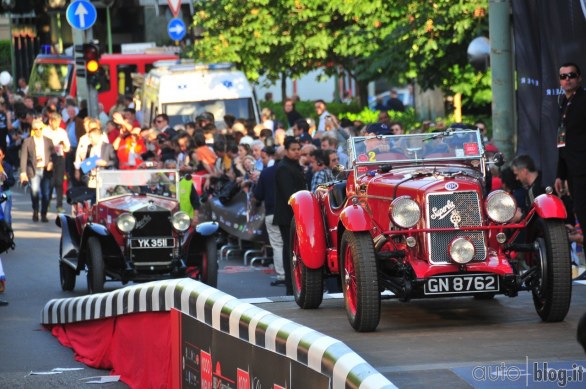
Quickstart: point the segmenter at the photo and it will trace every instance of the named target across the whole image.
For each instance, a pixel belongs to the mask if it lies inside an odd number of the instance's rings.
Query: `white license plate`
[[[464,275],[450,275],[433,277],[425,281],[424,292],[427,295],[450,294],[485,292],[499,292],[499,279],[497,275],[491,274],[468,274]]]
[[[132,238],[131,241],[131,249],[140,249],[161,248],[173,248],[175,243],[174,238]]]

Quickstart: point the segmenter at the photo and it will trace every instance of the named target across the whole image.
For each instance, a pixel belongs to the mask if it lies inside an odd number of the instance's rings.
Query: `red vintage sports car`
[[[55,222],[62,229],[59,265],[62,290],[74,290],[76,278],[82,271],[87,271],[88,293],[104,292],[104,281],[139,282],[169,278],[190,277],[216,287],[218,272],[216,233],[218,229],[217,223],[205,222],[193,227],[191,217],[179,209],[179,173],[175,170],[102,170],[97,173],[97,189],[83,188],[67,197],[72,206],[74,215],[59,214]]]
[[[449,130],[444,132],[393,136],[354,137],[349,140],[350,169],[339,173],[345,179],[320,186],[315,193],[301,191],[294,194],[289,202],[294,211],[291,232],[293,290],[296,302],[302,309],[318,308],[322,301],[324,277],[339,277],[343,291],[348,319],[355,331],[374,331],[380,320],[381,292],[388,290],[401,299],[466,296],[488,299],[499,293],[512,297],[525,290],[531,292],[538,315],[546,322],[562,321],[568,312],[571,298],[571,269],[570,248],[564,223],[566,211],[560,199],[551,193],[551,189],[534,200],[532,207],[521,220],[514,221],[517,205],[514,197],[503,190],[487,191],[487,165],[495,162],[487,160],[478,130]]]

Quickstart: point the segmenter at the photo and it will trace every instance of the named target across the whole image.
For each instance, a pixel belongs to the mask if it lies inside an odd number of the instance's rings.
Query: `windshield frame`
[[[427,133],[392,135],[360,136],[350,138],[348,148],[351,163],[355,166],[369,166],[392,163],[408,164],[437,161],[464,162],[484,158],[484,148],[479,130],[461,130],[432,133]],[[424,153],[424,147],[429,145],[435,140],[463,140],[462,145],[467,150],[455,148],[453,152],[448,150],[449,144],[445,143],[446,152]],[[391,149],[384,152],[376,151],[376,149],[367,150],[367,143],[375,144],[376,142],[388,144]],[[414,144],[420,144],[420,147],[407,147]],[[436,154],[435,156],[429,157],[425,155]],[[366,150],[357,150],[362,148]]]
[[[179,201],[179,172],[174,169],[147,169],[125,170],[113,170],[103,169],[97,171],[96,201],[99,202],[123,196],[146,194],[171,200]],[[157,180],[151,182],[165,182],[169,188],[169,192],[161,192],[159,193],[148,190],[148,182],[154,178]]]

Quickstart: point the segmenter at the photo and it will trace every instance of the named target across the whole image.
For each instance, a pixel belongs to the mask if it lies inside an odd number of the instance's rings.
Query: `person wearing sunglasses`
[[[559,115],[557,144],[558,150],[558,163],[556,179],[554,186],[558,195],[569,194],[573,200],[575,213],[579,221],[583,226],[586,222],[586,94],[582,85],[581,70],[577,64],[569,62],[563,64],[559,70],[559,80],[562,93],[559,99]]]
[[[20,168],[20,181],[22,185],[30,184],[30,189],[33,212],[32,221],[39,222],[39,198],[41,203],[40,209],[42,222],[48,222],[47,214],[50,198],[50,186],[53,167],[53,159],[55,155],[55,150],[52,140],[42,135],[45,126],[41,118],[32,120],[31,136],[24,140],[21,151]]]

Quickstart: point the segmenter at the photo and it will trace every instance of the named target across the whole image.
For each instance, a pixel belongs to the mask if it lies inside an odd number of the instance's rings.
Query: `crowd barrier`
[[[177,333],[177,319],[172,319],[173,313],[189,316],[211,328],[210,335],[228,335],[253,347],[269,351],[274,358],[287,358],[327,377],[331,388],[396,388],[393,384],[342,342],[253,305],[241,301],[223,292],[191,279],[178,279],[153,282],[131,286],[111,292],[49,301],[41,311],[41,323],[50,329],[63,345],[73,348],[76,354],[76,359],[96,368],[111,369],[113,374],[120,374],[122,380],[132,387],[178,387],[185,386],[185,377],[177,377],[182,364],[172,363],[178,356],[173,354],[171,344]],[[271,364],[255,368],[270,369]],[[174,346],[175,353],[183,351]]]

